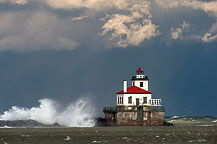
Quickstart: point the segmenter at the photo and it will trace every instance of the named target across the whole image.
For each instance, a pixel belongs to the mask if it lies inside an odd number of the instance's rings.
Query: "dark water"
[[[192,126],[190,125],[196,126],[194,125],[199,126],[203,126],[207,125],[208,126],[217,125],[217,117],[206,116],[200,117],[193,117],[177,116],[172,116],[174,117],[169,117],[165,118],[166,121],[172,123],[176,125],[181,125],[181,126],[185,125]]]
[[[152,143],[156,144],[163,143],[175,144],[192,143],[204,143],[217,144],[217,126],[177,126],[175,127],[104,127],[82,128],[22,128],[4,129],[0,129],[0,143],[5,144],[26,144],[24,143],[31,144],[60,144],[64,143],[71,144],[93,144],[102,143],[109,144],[107,143],[114,144],[120,144],[143,143]]]
[[[124,144],[141,143],[154,144],[158,144],[162,143],[171,144],[196,144],[200,143],[209,144],[217,144],[217,125],[216,118],[210,117],[175,117],[171,118],[166,118],[166,120],[174,123],[176,125],[173,127],[160,126],[158,127],[102,127],[80,128],[0,128],[0,144],[62,144]]]

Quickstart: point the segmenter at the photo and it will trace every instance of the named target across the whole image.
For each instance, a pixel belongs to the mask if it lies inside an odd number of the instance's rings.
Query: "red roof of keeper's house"
[[[140,67],[136,72],[144,72]]]
[[[119,92],[115,93],[118,94],[151,94],[151,92],[149,91],[147,91],[136,86],[132,86],[128,88],[127,87],[127,92],[124,92],[123,90]]]

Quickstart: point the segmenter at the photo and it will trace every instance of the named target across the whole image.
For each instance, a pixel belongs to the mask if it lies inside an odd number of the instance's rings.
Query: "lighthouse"
[[[117,95],[117,105],[118,107],[122,107],[125,109],[129,109],[136,108],[139,106],[144,106],[144,108],[147,106],[162,106],[162,100],[160,99],[152,99],[152,94],[149,90],[148,92],[148,76],[146,76],[145,77],[144,72],[140,67],[136,72],[136,76],[132,76],[131,83],[132,84],[131,87],[127,87],[127,80],[123,80],[123,90],[116,93]]]
[[[132,80],[131,78],[132,82],[132,86],[136,86],[148,91],[148,76],[146,76],[145,77],[144,72],[140,67],[136,72],[136,76],[132,76]]]
[[[132,125],[137,126],[137,125],[141,126],[162,125],[163,125],[163,120],[165,109],[162,105],[162,100],[160,99],[153,99],[152,97],[152,93],[149,89],[149,81],[148,76],[144,74],[144,71],[140,68],[136,71],[136,75],[132,76],[130,84],[132,85],[128,88],[128,82],[125,78],[123,81],[123,88],[122,90],[117,92],[116,95],[116,107],[105,107],[103,111],[104,111],[106,120],[108,125]]]

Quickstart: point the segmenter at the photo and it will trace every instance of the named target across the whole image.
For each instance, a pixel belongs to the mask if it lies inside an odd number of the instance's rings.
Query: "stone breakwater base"
[[[117,107],[115,108],[104,108],[104,110],[103,110],[105,115],[106,123],[107,126],[163,126],[164,124],[164,117],[165,109],[161,107],[162,108],[154,108],[156,109],[151,108],[144,110],[143,111],[142,107],[136,107],[132,110],[126,110],[125,108]]]

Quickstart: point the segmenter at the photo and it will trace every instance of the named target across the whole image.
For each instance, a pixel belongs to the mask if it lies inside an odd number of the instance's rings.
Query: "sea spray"
[[[71,104],[62,111],[56,118],[57,118],[56,120],[58,124],[67,126],[71,127],[76,126],[80,127],[84,126],[87,127],[94,126],[93,113],[94,111],[92,107],[87,103],[83,100],[78,100],[76,103],[72,104]]]
[[[0,116],[0,120],[8,120],[12,121],[17,120],[34,120],[40,123],[48,125],[52,125],[56,123],[63,126],[70,127],[91,127],[95,125],[94,116],[94,109],[87,99],[80,99],[73,103],[71,103],[65,107],[62,106],[53,100],[49,99],[43,99],[39,100],[39,104],[40,103],[39,107],[35,107],[29,108],[31,109],[15,106],[14,106],[10,109],[9,110],[4,112],[3,115]]]

